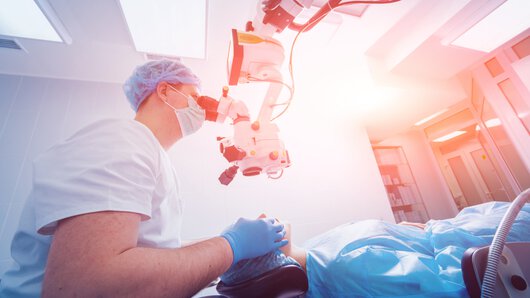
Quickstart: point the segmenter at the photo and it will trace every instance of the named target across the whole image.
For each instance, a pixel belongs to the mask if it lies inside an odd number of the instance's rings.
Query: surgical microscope
[[[218,100],[204,95],[198,99],[198,104],[206,110],[206,120],[222,123],[229,117],[232,121],[234,132],[233,136],[227,137],[218,137],[221,152],[231,166],[221,173],[218,181],[227,186],[232,180],[239,171],[245,176],[254,176],[263,173],[274,180],[281,177],[284,169],[291,165],[289,154],[279,136],[279,129],[273,121],[285,112],[288,107],[293,96],[293,80],[291,71],[291,85],[284,82],[280,69],[285,57],[283,45],[272,36],[280,33],[286,28],[302,33],[311,29],[331,11],[340,6],[361,3],[391,3],[399,0],[361,1],[349,1],[331,0],[326,3],[304,24],[295,23],[295,19],[303,10],[311,7],[313,0],[269,0],[259,2],[256,16],[253,21],[247,22],[245,31],[232,30],[231,46],[229,51],[228,84],[232,86],[255,82],[268,82],[269,86],[257,118],[253,121],[244,102],[236,100],[228,95],[228,86],[223,88],[222,95]],[[283,87],[289,88],[290,96],[286,102],[276,103]],[[279,107],[283,107],[283,111],[273,117],[273,111]]]

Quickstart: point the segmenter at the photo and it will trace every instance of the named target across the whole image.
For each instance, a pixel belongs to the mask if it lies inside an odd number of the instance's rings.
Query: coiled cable
[[[493,298],[494,296],[495,286],[499,262],[506,240],[508,234],[519,212],[530,197],[530,187],[519,194],[512,203],[503,217],[493,239],[489,250],[486,270],[484,276],[481,291],[481,298]]]

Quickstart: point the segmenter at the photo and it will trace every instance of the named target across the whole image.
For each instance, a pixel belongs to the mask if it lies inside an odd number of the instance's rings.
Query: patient
[[[226,284],[236,284],[253,278],[276,267],[288,264],[298,264],[306,271],[309,282],[309,289],[305,297],[468,297],[461,271],[461,258],[467,248],[489,245],[501,219],[508,208],[509,203],[501,202],[491,202],[463,209],[455,218],[443,220],[431,220],[425,225],[412,223],[394,224],[378,220],[365,220],[342,225],[307,241],[300,248],[290,243],[279,251],[255,259],[243,260],[234,266],[220,278]],[[508,237],[508,241],[530,241],[530,204],[526,204],[517,218]],[[290,239],[290,226],[286,224],[288,233],[286,237]]]

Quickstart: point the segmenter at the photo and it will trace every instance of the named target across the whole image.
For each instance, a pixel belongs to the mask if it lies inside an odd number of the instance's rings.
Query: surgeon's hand
[[[283,239],[285,239],[289,242],[284,246],[279,249],[287,256],[290,256],[292,251],[291,232],[291,227],[290,223],[285,221],[281,221],[276,218],[276,222],[284,224],[284,226],[285,234]],[[257,218],[266,218],[266,214],[262,214]]]
[[[284,225],[271,218],[264,218],[252,219],[240,218],[236,223],[230,226],[221,234],[229,243],[233,252],[233,265],[242,260],[260,256],[277,249],[287,244],[288,240],[284,239],[285,233]]]

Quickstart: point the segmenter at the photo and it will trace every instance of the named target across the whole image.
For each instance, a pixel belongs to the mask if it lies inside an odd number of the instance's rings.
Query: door
[[[477,139],[473,138],[469,138],[464,142],[462,142],[456,146],[452,146],[450,151],[446,150],[442,155],[443,163],[445,163],[447,169],[445,174],[453,176],[457,183],[457,187],[460,190],[455,192],[463,197],[457,199],[464,200],[464,204],[458,203],[459,207],[470,206],[490,201],[510,201],[510,197],[495,167],[486,152]]]
[[[510,201],[510,199],[495,168],[483,148],[481,148],[471,152],[471,156],[479,173],[487,188],[486,190],[486,194],[489,200],[498,201]]]
[[[471,174],[464,162],[462,156],[457,156],[446,159],[450,168],[458,184],[462,198],[466,202],[465,206],[470,206],[482,203],[486,199],[479,191],[480,188],[477,188],[476,183],[474,182]],[[459,204],[462,205],[462,203]]]
[[[469,109],[465,109],[425,128],[426,135],[430,141],[431,147],[439,163],[445,178],[454,198],[455,202],[459,209],[469,206],[491,201],[509,201],[515,197],[512,185],[507,177],[508,171],[500,166],[498,158],[492,151],[484,138],[484,126],[479,126],[477,121]],[[493,127],[491,123],[489,128]]]

